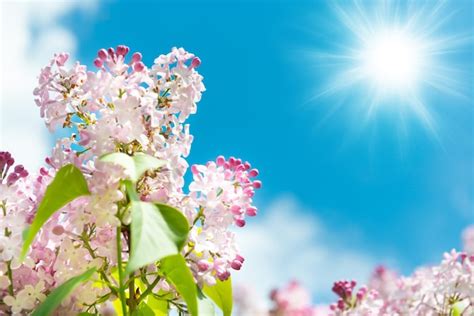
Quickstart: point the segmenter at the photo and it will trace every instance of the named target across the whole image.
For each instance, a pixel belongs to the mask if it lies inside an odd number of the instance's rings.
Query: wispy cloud
[[[87,10],[91,12],[95,7],[96,1],[0,1],[1,30],[0,61],[0,150],[7,150],[11,152],[19,163],[23,163],[30,169],[35,169],[43,163],[44,158],[50,151],[50,144],[47,131],[41,119],[32,94],[40,68],[48,62],[53,53],[61,51],[67,51],[74,54],[77,47],[77,39],[71,31],[61,24],[61,19],[75,10]]]
[[[326,227],[320,218],[310,209],[301,204],[295,197],[289,195],[278,198],[265,208],[263,213],[255,223],[251,221],[246,228],[238,231],[238,239],[242,252],[246,259],[243,269],[234,275],[234,284],[250,284],[255,287],[255,291],[261,301],[265,301],[271,289],[282,285],[293,279],[299,280],[311,291],[315,300],[319,302],[323,302],[332,299],[331,290],[332,284],[335,280],[344,279],[356,279],[365,282],[377,261],[373,255],[361,249],[351,249],[344,245],[346,240],[352,236],[354,232],[336,230],[332,227]]]

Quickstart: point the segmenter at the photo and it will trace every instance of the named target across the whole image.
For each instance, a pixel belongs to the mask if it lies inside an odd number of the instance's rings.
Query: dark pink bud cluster
[[[115,49],[111,47],[112,48],[106,49],[100,49],[98,52],[97,57],[94,61],[94,65],[99,68],[103,68],[105,64],[110,68],[119,63],[123,63],[127,54],[128,54],[130,50],[128,46],[122,45],[118,45]],[[145,66],[142,60],[142,54],[136,51],[132,56],[131,60],[129,64],[135,72],[140,72],[144,70]]]
[[[14,164],[14,160],[9,152],[0,152],[0,179],[2,183],[6,177],[6,182],[9,186],[15,183],[18,179],[27,177],[28,173],[22,165],[17,165],[14,167],[13,172],[8,173],[10,169]]]
[[[378,292],[374,290],[369,291],[369,289],[365,286],[360,287],[355,294],[355,298],[353,295],[356,284],[356,281],[349,281],[345,280],[335,282],[331,290],[340,297],[337,302],[329,306],[332,311],[344,311],[355,308],[360,305],[362,301],[368,297],[368,294],[372,300],[378,297]],[[381,269],[380,273],[385,273]]]
[[[342,311],[347,309],[346,308],[351,306],[352,302],[352,297],[353,291],[356,285],[356,281],[352,280],[353,281],[342,280],[344,281],[338,281],[333,284],[332,290],[335,294],[339,296],[339,298],[336,304],[331,304],[330,307],[332,311],[338,310]]]

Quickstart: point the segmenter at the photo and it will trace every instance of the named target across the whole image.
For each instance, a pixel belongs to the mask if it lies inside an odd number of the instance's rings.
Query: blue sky
[[[203,62],[200,68],[207,89],[199,105],[198,114],[191,119],[191,130],[195,137],[190,163],[202,163],[220,154],[243,157],[259,168],[264,186],[256,200],[263,216],[253,224],[260,225],[270,210],[269,205],[288,195],[298,201],[288,216],[314,216],[324,227],[325,236],[340,247],[369,254],[372,262],[391,261],[402,273],[408,273],[421,264],[437,262],[443,251],[460,247],[459,235],[462,229],[474,221],[474,112],[472,90],[474,52],[472,40],[464,41],[442,57],[448,66],[461,70],[456,75],[458,96],[428,87],[421,89],[421,95],[435,121],[437,137],[425,127],[415,115],[406,114],[402,125],[398,101],[391,100],[392,106],[383,107],[369,120],[365,120],[367,92],[364,82],[315,99],[341,65],[334,65],[314,55],[333,54],[356,41],[337,17],[332,6],[326,1],[263,1],[259,2],[215,1],[116,1],[98,3],[93,11],[71,11],[61,17],[59,23],[77,37],[76,56],[81,62],[90,64],[99,48],[126,44],[134,51],[142,52],[147,63],[174,46],[182,46],[199,56]],[[431,37],[474,33],[473,6],[469,1],[452,1],[442,9],[442,16],[453,14]],[[340,2],[341,7],[351,12],[349,2]],[[368,10],[375,6],[375,2],[362,2]],[[425,2],[425,8],[430,8],[432,2]],[[289,220],[289,225],[302,222]],[[408,4],[400,1],[401,8]],[[322,241],[304,240],[309,243]]]

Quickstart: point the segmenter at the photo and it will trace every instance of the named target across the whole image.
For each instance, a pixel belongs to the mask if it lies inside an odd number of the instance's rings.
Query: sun
[[[389,108],[391,113],[399,113],[395,117],[400,117],[403,121],[405,116],[411,114],[436,135],[436,124],[431,113],[432,109],[426,100],[426,96],[435,93],[447,93],[458,96],[463,94],[459,91],[462,84],[458,81],[459,69],[452,65],[452,53],[460,50],[460,47],[469,42],[472,37],[468,34],[450,34],[446,32],[445,26],[452,16],[450,11],[445,6],[447,2],[408,3],[397,1],[380,0],[376,2],[365,2],[355,1],[332,5],[336,24],[342,31],[340,36],[333,36],[324,51],[311,52],[317,67],[320,65],[327,83],[319,86],[316,98],[332,96],[339,97],[341,101],[333,104],[342,104],[348,95],[354,95],[355,91],[359,97],[350,99],[350,104],[358,114],[365,109],[367,119],[373,118],[376,113]]]
[[[422,69],[426,60],[420,42],[416,41],[412,35],[397,29],[388,29],[374,34],[372,38],[367,41],[360,54],[360,64],[363,75],[382,93],[389,92],[394,92],[399,93],[406,89],[410,90],[416,85],[422,74]]]

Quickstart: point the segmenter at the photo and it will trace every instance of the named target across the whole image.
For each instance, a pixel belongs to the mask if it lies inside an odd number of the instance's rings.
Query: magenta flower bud
[[[236,161],[235,157],[230,157],[229,160],[230,167],[231,165],[232,167],[235,166],[236,162]]]
[[[217,276],[221,281],[223,281],[227,280],[230,276],[230,272],[226,271],[223,273],[218,273]]]
[[[103,62],[102,59],[98,58],[97,57],[94,61],[94,65],[99,68],[101,68],[103,66]]]
[[[40,170],[40,174],[43,176],[45,176],[49,174],[47,169],[43,167],[41,167]]]
[[[218,156],[216,160],[217,165],[219,166],[223,166],[225,164],[225,160],[224,156],[220,155],[222,156]]]
[[[242,164],[238,164],[236,168],[236,171],[244,171],[245,169],[244,165]]]
[[[235,219],[235,224],[239,227],[244,227],[246,223],[244,219]]]
[[[14,172],[17,173],[21,173],[24,169],[25,168],[21,165],[17,165],[16,167],[15,165]]]
[[[58,235],[58,236],[62,235],[65,231],[64,227],[61,225],[56,225],[52,230],[53,234]]]
[[[28,175],[29,174],[27,170],[22,170],[19,174],[20,177],[22,178],[26,178]]]
[[[247,170],[251,168],[251,164],[249,162],[245,162],[244,164],[245,170]]]
[[[194,68],[198,67],[201,63],[201,61],[198,57],[194,57],[191,63],[190,67],[191,69]]]
[[[237,215],[241,215],[243,213],[240,206],[238,205],[233,205],[230,209],[230,212],[231,210],[232,214]]]
[[[343,300],[339,299],[337,303],[337,306],[341,311],[344,310],[345,306],[345,304]]]
[[[239,260],[234,260],[233,262],[232,260],[231,267],[235,270],[240,270],[242,266],[242,262],[238,261]]]
[[[134,63],[133,68],[135,72],[140,72],[144,70],[145,66],[143,63],[144,62],[139,61],[141,62]]]
[[[257,208],[255,207],[250,207],[246,209],[246,214],[249,216],[256,216],[257,214]]]
[[[208,270],[210,266],[210,263],[208,261],[204,260],[199,260],[201,261],[198,261],[197,265],[200,272],[203,272]]]
[[[15,183],[19,178],[19,175],[16,173],[11,173],[7,178],[7,185],[11,185]]]
[[[118,47],[117,45],[117,50],[116,50],[118,55],[125,56],[129,51],[129,47],[128,47],[124,45],[119,45]]]
[[[103,61],[107,59],[108,54],[106,50],[104,49],[100,49],[98,52],[98,58],[102,60]]]
[[[246,260],[241,256],[238,254],[237,254],[235,258],[235,260],[237,260],[241,262],[242,263]]]
[[[252,177],[256,177],[260,174],[259,173],[258,169],[252,169],[251,171],[250,169],[249,176]]]
[[[139,52],[135,52],[132,56],[132,62],[138,62],[142,60],[142,54]]]
[[[198,168],[197,165],[192,165],[191,170],[192,174],[196,175],[199,174]]]
[[[253,186],[255,189],[259,189],[263,186],[262,185],[261,181],[257,180],[253,182]]]

